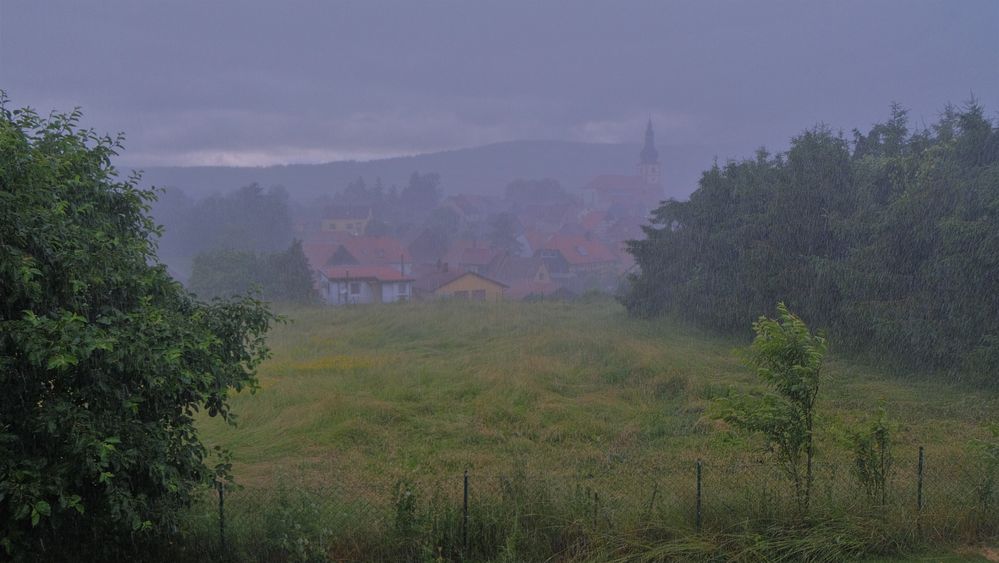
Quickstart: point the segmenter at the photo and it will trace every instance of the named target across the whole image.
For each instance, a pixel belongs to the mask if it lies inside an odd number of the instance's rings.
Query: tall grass
[[[613,301],[584,303],[434,303],[290,311],[293,322],[273,334],[274,357],[261,369],[261,391],[236,397],[239,425],[234,430],[206,417],[200,424],[207,441],[233,449],[237,479],[246,487],[228,496],[228,556],[240,560],[491,560],[793,560],[908,553],[928,545],[976,541],[995,533],[995,517],[975,495],[980,477],[966,444],[987,434],[982,425],[998,413],[996,397],[921,381],[896,380],[833,356],[829,369],[831,380],[819,403],[819,472],[810,519],[791,518],[786,489],[755,438],[735,434],[706,414],[714,398],[754,384],[732,350],[746,341],[719,339],[670,322],[629,319]],[[850,471],[852,460],[837,431],[883,404],[899,424],[896,447],[898,465],[888,506],[870,508]],[[217,509],[209,499],[192,513],[185,536],[208,553],[218,550]],[[915,519],[915,450],[927,446],[926,509]],[[703,531],[693,530],[694,461],[704,459]],[[461,474],[468,467],[472,481],[468,551],[461,542]]]

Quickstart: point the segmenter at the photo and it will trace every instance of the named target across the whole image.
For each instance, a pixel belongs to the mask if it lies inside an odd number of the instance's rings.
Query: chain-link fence
[[[879,482],[864,481],[850,458],[815,461],[810,482],[804,470],[796,479],[771,460],[717,459],[678,462],[668,467],[638,468],[624,464],[593,475],[572,478],[515,471],[498,474],[480,469],[405,478],[382,476],[359,481],[343,478],[321,483],[287,482],[267,487],[217,488],[193,513],[187,524],[200,543],[196,549],[221,560],[485,560],[509,553],[522,560],[547,559],[557,553],[564,559],[582,558],[598,546],[631,545],[640,550],[642,543],[743,533],[768,533],[781,529],[804,529],[830,523],[852,523],[859,542],[871,542],[870,550],[891,552],[890,542],[914,543],[972,541],[999,532],[999,512],[993,478],[988,469],[969,458],[935,457],[921,449],[899,451]]]

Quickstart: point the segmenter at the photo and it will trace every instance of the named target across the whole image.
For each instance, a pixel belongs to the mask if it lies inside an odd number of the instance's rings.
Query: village
[[[612,293],[635,266],[625,241],[642,238],[642,225],[649,223],[649,213],[664,200],[660,161],[651,120],[646,127],[643,145],[634,175],[609,174],[597,176],[573,193],[554,182],[513,182],[502,196],[492,197],[462,193],[445,196],[431,212],[431,216],[444,217],[456,236],[447,236],[427,225],[396,235],[389,220],[372,205],[330,204],[317,219],[296,221],[295,230],[315,275],[316,288],[324,301],[332,306],[434,299],[482,301],[572,299],[589,292]]]

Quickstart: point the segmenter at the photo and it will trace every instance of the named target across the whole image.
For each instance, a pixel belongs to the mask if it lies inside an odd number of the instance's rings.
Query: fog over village
[[[999,549],[999,2],[988,0],[552,2],[0,0],[0,561],[645,561],[997,561]]]

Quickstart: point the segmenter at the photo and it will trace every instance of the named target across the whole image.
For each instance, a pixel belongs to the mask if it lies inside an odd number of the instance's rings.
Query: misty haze
[[[999,561],[999,1],[498,2],[0,1],[0,561],[390,561],[394,562]]]

